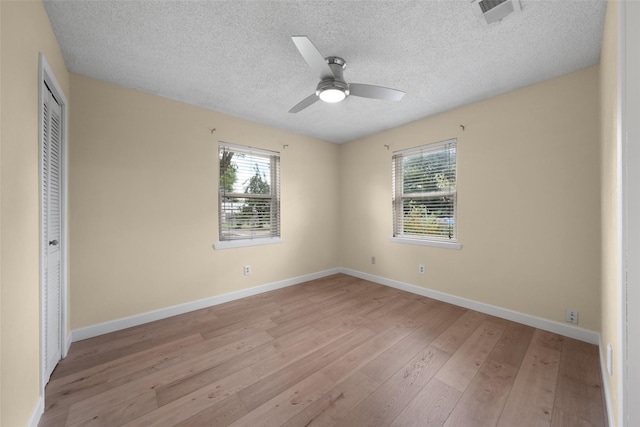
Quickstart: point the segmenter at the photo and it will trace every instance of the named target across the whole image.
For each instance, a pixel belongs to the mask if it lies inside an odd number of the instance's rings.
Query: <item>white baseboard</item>
[[[169,307],[98,324],[74,330],[70,332],[71,337],[68,340],[69,345],[73,342],[124,329],[196,310],[213,306],[238,299],[298,284],[339,273],[341,269],[335,268],[319,272],[262,285],[225,294],[190,302]]]
[[[589,330],[514,311],[507,309],[406,283],[346,268],[335,268],[327,270],[263,285],[165,308],[153,311],[77,329],[70,332],[70,336],[67,340],[67,348],[73,342],[120,330],[196,310],[213,306],[238,299],[302,283],[335,274],[342,273],[438,300],[523,324],[594,344],[599,345],[599,334]]]
[[[40,396],[28,423],[26,427],[37,427],[40,421],[41,417],[44,412],[44,400],[42,396]]]
[[[601,375],[603,384],[603,388],[605,404],[605,408],[606,414],[608,421],[608,426],[612,427],[615,426],[613,416],[613,412],[615,408],[612,407],[611,397],[610,393],[611,393],[607,379],[609,376],[607,367],[607,363],[606,346],[604,346],[602,342],[599,342],[599,350],[601,371]]]
[[[599,334],[593,331],[530,315],[460,297],[410,284],[345,268],[340,268],[339,271],[345,274],[402,290],[484,313],[544,330],[597,345],[599,344]]]

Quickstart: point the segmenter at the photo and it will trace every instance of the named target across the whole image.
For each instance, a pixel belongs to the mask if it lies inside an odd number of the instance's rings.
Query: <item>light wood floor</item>
[[[606,426],[597,346],[344,275],[336,275],[90,339],[72,344],[69,354],[56,369],[46,390],[46,409],[39,426],[325,426],[332,425],[349,426]]]

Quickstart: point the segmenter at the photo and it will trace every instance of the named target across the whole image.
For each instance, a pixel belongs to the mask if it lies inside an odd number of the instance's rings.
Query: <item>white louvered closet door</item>
[[[42,181],[43,225],[44,271],[44,300],[45,318],[43,322],[45,383],[49,379],[52,372],[61,358],[61,249],[61,216],[62,197],[61,190],[62,186],[61,177],[62,166],[61,161],[62,111],[60,106],[48,89],[43,101]]]

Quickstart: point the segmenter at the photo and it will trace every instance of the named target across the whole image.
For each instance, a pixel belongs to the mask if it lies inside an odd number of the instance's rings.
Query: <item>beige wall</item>
[[[338,146],[218,113],[72,74],[71,79],[72,110],[70,116],[70,224],[72,244],[70,258],[71,330],[196,300],[338,267],[338,210],[335,202],[338,189]],[[281,152],[282,244],[221,250],[211,248],[217,240],[217,145],[219,140]],[[252,274],[244,277],[242,265],[252,265]]]
[[[619,196],[618,190],[617,137],[617,124],[619,112],[617,103],[618,69],[617,62],[618,22],[617,15],[618,3],[610,0],[607,8],[601,53],[600,82],[601,151],[602,235],[602,289],[601,293],[602,307],[601,343],[604,348],[610,343],[614,350],[614,376],[606,375],[604,379],[607,383],[611,406],[610,411],[617,426],[618,412],[618,384],[622,370],[615,362],[621,350],[618,332],[620,328],[620,302],[619,298],[618,243],[617,231],[618,225],[618,213],[617,200]]]
[[[565,308],[579,310],[581,327],[598,332],[600,327],[599,281],[600,271],[600,233],[598,117],[598,67],[591,68],[422,120],[341,146],[341,266],[564,323]],[[391,157],[393,151],[448,139],[458,137],[458,218],[461,251],[388,242],[392,232],[391,187]],[[426,275],[418,274],[418,263],[426,264]],[[370,256],[376,256],[377,264],[370,265]]]
[[[1,275],[1,369],[2,416],[0,424],[4,426],[21,426],[26,425],[38,401],[39,393],[39,199],[38,84],[38,53],[43,52],[64,92],[68,96],[69,76],[43,6],[40,2],[19,2],[1,1],[0,5],[1,13],[1,145],[0,233],[2,237],[0,245]]]

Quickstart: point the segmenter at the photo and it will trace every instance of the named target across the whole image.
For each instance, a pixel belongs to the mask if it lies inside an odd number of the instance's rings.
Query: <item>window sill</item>
[[[282,243],[284,241],[280,238],[262,238],[260,239],[236,240],[218,242],[212,246],[216,250],[220,250],[236,248],[257,246]]]
[[[389,237],[390,242],[407,244],[436,247],[448,249],[461,250],[461,244],[455,242],[451,242],[431,240],[427,240],[415,239],[399,237]]]

